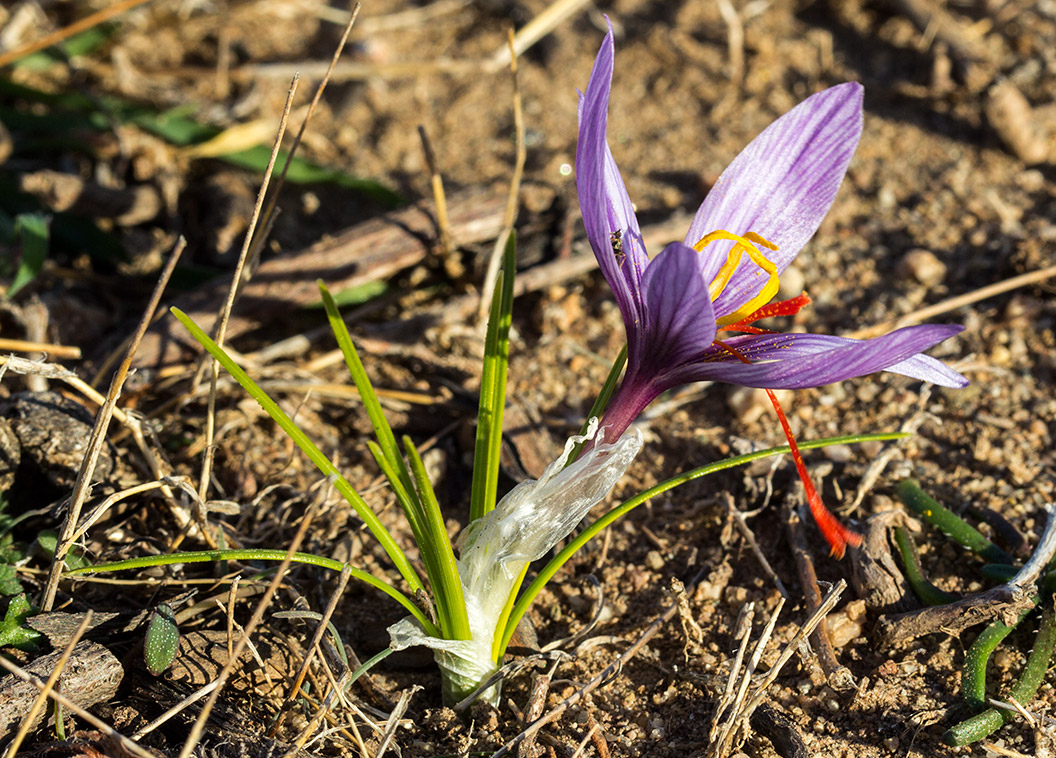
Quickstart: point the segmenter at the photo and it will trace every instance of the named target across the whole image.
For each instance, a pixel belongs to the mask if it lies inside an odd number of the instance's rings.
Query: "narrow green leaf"
[[[1012,557],[993,543],[980,532],[926,493],[915,480],[905,479],[896,486],[896,493],[902,502],[916,514],[965,547],[969,549],[990,563],[1013,563]]]
[[[912,537],[904,526],[897,526],[894,533],[895,541],[901,557],[906,578],[917,597],[928,606],[936,606],[950,603],[961,599],[957,596],[944,591],[932,584],[925,576],[918,557],[916,546]]]
[[[284,561],[288,551],[281,549],[227,549],[221,550],[191,551],[141,557],[91,566],[66,572],[65,576],[76,576],[177,564],[228,561]],[[382,591],[397,602],[416,618],[430,636],[439,636],[439,630],[408,597],[385,581],[366,572],[331,558],[308,553],[295,552],[291,557],[291,562],[306,565],[311,565],[338,572],[348,569],[352,577]]]
[[[425,542],[419,542],[420,552],[432,555],[437,565],[436,574],[429,573],[439,611],[448,618],[443,630],[448,639],[469,640],[471,636],[462,585],[453,551],[439,503],[436,497],[423,462],[410,438],[403,437],[404,447],[417,487],[425,518],[424,529]]]
[[[6,293],[7,298],[11,298],[37,276],[43,268],[47,256],[50,220],[45,214],[19,214],[15,220],[15,230],[21,244],[21,260],[12,282]]]
[[[363,402],[382,453],[391,468],[396,473],[406,492],[413,495],[414,490],[409,472],[399,450],[396,440],[368,376],[349,332],[336,303],[322,280],[318,281],[324,306],[333,332],[343,355],[350,374]]]
[[[341,290],[331,295],[335,303],[339,308],[360,305],[388,291],[389,287],[388,283],[384,281],[373,281]],[[325,303],[321,300],[303,307],[306,309],[324,308]]]
[[[509,357],[509,333],[512,321],[512,308],[516,259],[516,234],[511,232],[506,242],[503,267],[498,278],[489,314],[482,371],[475,450],[470,515],[471,522],[491,511],[495,506],[496,502],[506,389],[506,380]]]
[[[171,308],[172,312],[191,334],[260,405],[279,426],[298,446],[323,474],[334,479],[334,486],[349,503],[382,546],[401,574],[414,591],[424,590],[424,586],[406,556],[385,527],[347,480],[340,473],[329,459],[315,444],[289,417],[246,373],[240,366],[185,314],[177,308]]]

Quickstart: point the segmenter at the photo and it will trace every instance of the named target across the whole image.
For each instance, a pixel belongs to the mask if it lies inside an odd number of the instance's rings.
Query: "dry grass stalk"
[[[275,211],[278,197],[284,185],[288,171],[322,95],[343,52],[352,29],[356,22],[360,11],[360,3],[356,2],[349,13],[341,39],[336,47],[330,63],[312,98],[300,127],[292,142],[285,162],[277,180],[275,186],[262,215],[264,226],[263,233],[254,236],[251,224],[248,236],[253,238],[248,260],[257,261],[275,220]]]
[[[733,497],[726,493],[725,497],[728,511],[742,536],[748,543],[750,548],[766,574],[773,582],[784,600],[788,600],[790,596],[783,583],[772,567],[760,548],[753,532],[747,523],[745,515],[736,507]],[[768,479],[768,486],[772,486],[772,480]]]
[[[69,25],[15,50],[0,54],[0,68],[31,54],[52,46],[101,24],[148,1],[149,0],[117,0],[119,1]]]
[[[529,724],[517,735],[492,754],[490,758],[500,758],[510,754],[512,748],[540,730],[545,725],[553,721],[595,689],[611,680],[627,662],[634,658],[638,653],[678,611],[678,604],[673,604],[654,620],[631,646],[616,660],[545,715]],[[703,574],[701,570],[687,586],[687,592],[692,593]]]
[[[727,27],[727,41],[729,61],[730,77],[731,83],[738,88],[743,80],[745,67],[744,54],[744,45],[745,39],[743,22],[735,9],[729,0],[717,0],[718,9]]]
[[[183,699],[133,734],[133,739],[139,739],[148,734],[210,693],[220,685],[219,680],[214,680]]]
[[[517,32],[508,46],[501,47],[485,64],[485,68],[489,73],[496,72],[507,66],[511,65],[513,61],[541,39],[549,34],[558,26],[588,5],[588,0],[555,0]]]
[[[101,406],[105,404],[106,398],[70,370],[57,364],[23,358],[13,356],[0,356],[0,380],[8,370],[16,374],[27,375],[40,375],[46,378],[60,380],[77,390],[87,399],[96,405]],[[130,418],[122,409],[114,407],[113,414],[121,424],[131,425]]]
[[[856,339],[867,339],[885,334],[894,329],[922,322],[953,310],[1023,287],[1039,283],[1056,276],[1056,264],[1044,268],[1006,279],[942,301],[936,304],[919,309],[899,318],[853,332],[844,336]]]
[[[714,717],[706,757],[711,758],[723,758],[731,753],[737,734],[746,734],[750,717],[766,696],[768,689],[789,659],[835,605],[846,587],[846,582],[841,580],[829,592],[821,605],[798,631],[794,638],[784,648],[777,661],[763,676],[753,683],[753,678],[765,648],[771,638],[784,603],[783,599],[779,602],[757,642],[747,666],[741,671],[743,657],[751,631],[750,622],[751,612],[743,613],[738,622],[738,631],[743,633],[739,650],[731,669],[724,694],[721,698]]]
[[[399,725],[401,720],[409,705],[411,697],[418,691],[424,688],[418,685],[415,685],[402,692],[396,706],[391,713],[387,722],[386,728],[376,754],[374,758],[382,758],[386,752]]]
[[[509,64],[513,88],[513,107],[516,147],[514,169],[508,195],[503,228],[496,239],[492,249],[481,293],[477,316],[482,325],[486,319],[494,293],[503,249],[509,236],[513,231],[519,207],[519,192],[526,160],[526,130],[524,121],[522,100],[517,75],[517,57],[514,51],[515,43],[515,36],[510,29],[508,37],[510,56]]]
[[[278,154],[285,132],[300,76],[295,76],[291,82],[278,130],[249,224],[224,305],[221,309],[214,337],[216,344],[222,348],[226,332],[226,328],[245,270],[251,244],[262,210],[263,203],[274,169]],[[199,497],[204,501],[207,496],[211,477],[214,454],[216,387],[219,378],[220,364],[215,358],[210,357],[203,365],[210,368],[210,388],[206,419],[206,444],[199,484]]]
[[[27,352],[42,352],[50,354],[53,358],[66,359],[80,359],[82,356],[80,347],[13,339],[0,339],[0,351]]]
[[[299,694],[303,683],[313,659],[318,652],[322,640],[330,620],[346,588],[351,575],[347,565],[341,572],[336,589],[331,595],[326,608],[318,622],[307,652],[288,692],[286,701],[282,706],[282,710],[279,716],[268,730],[267,735],[272,737],[280,727]],[[321,713],[326,706],[324,701],[320,706],[320,713],[316,715],[321,721]]]
[[[458,278],[464,274],[464,268],[455,258],[455,250],[442,175],[430,140],[424,126],[419,123],[417,130],[430,177],[430,185],[436,210],[436,221],[439,238],[439,257],[448,276],[452,278]]]
[[[107,397],[98,414],[74,488],[61,530],[41,604],[42,613],[51,610],[62,574],[65,556],[73,543],[72,538],[79,520],[80,513],[91,487],[91,483],[117,401],[139,344],[154,315],[167,284],[186,245],[186,241],[181,238],[170,255],[167,263],[160,276],[122,362],[113,376]]]

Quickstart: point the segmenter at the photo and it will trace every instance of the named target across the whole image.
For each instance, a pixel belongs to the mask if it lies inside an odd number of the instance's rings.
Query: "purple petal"
[[[649,262],[635,214],[620,173],[606,141],[607,116],[614,58],[613,34],[610,28],[599,51],[585,94],[581,95],[579,105],[579,134],[576,159],[577,192],[587,235],[601,268],[613,291],[630,333],[631,325],[641,313],[641,277]],[[614,234],[620,235],[619,244],[623,251],[618,255],[614,248]]]
[[[771,124],[742,151],[724,171],[697,212],[684,241],[692,246],[711,231],[722,229],[741,235],[751,230],[777,245],[779,250],[766,253],[782,272],[815,232],[834,199],[861,134],[863,88],[854,82],[832,87],[805,100]],[[715,311],[721,319],[755,296],[767,279],[760,269],[745,259],[717,301]],[[725,258],[733,243],[721,241],[711,243],[704,252]]]
[[[872,340],[862,341],[832,336],[808,334],[747,335],[725,341],[753,363],[743,363],[718,346],[714,346],[675,376],[666,377],[665,385],[672,386],[670,379],[678,384],[696,380],[711,380],[772,389],[798,389],[820,386],[884,370],[891,371],[949,387],[962,387],[968,384],[967,379],[938,361],[918,354],[964,329],[959,325],[925,325],[904,328]]]
[[[647,375],[661,375],[708,349],[715,337],[716,327],[712,303],[707,285],[700,273],[699,253],[680,243],[671,243],[649,265],[643,278],[644,327],[638,333],[638,339],[631,343],[628,374],[640,367]]]

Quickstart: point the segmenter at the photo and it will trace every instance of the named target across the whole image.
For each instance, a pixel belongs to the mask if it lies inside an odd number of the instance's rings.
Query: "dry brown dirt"
[[[795,328],[843,335],[1056,262],[1056,153],[1052,141],[1056,86],[1056,4],[1018,0],[730,2],[743,28],[743,73],[736,79],[721,2],[588,2],[519,59],[527,151],[519,226],[522,268],[585,252],[574,187],[577,88],[584,88],[608,15],[618,35],[609,138],[643,222],[655,225],[693,212],[725,165],[769,122],[814,91],[850,79],[865,85],[865,132],[836,204],[783,283],[808,290],[815,305],[795,318]],[[808,614],[781,519],[781,505],[800,488],[790,460],[710,476],[664,495],[619,523],[560,573],[530,614],[542,644],[582,630],[600,591],[606,605],[588,643],[555,668],[546,706],[551,709],[611,663],[672,603],[671,579],[692,583],[687,608],[701,635],[675,617],[605,684],[539,733],[539,755],[704,756],[716,681],[731,665],[735,621],[745,602],[755,602],[757,635],[780,595],[729,518],[727,496],[749,519],[760,546],[791,595],[762,663],[768,667]],[[789,395],[786,406],[799,439],[896,430],[915,416],[920,424],[854,510],[849,509],[879,445],[842,447],[806,456],[828,504],[854,522],[897,508],[892,486],[909,474],[955,511],[970,505],[997,510],[1036,543],[1054,495],[1056,304],[1051,283],[1034,284],[934,316],[967,329],[933,351],[973,380],[965,391],[931,390],[902,377],[879,375]],[[374,179],[417,200],[430,191],[417,125],[427,130],[448,190],[506,191],[514,159],[513,91],[507,69],[437,71],[447,61],[481,61],[502,50],[510,24],[519,28],[546,8],[544,0],[408,3],[368,0],[344,58],[356,66],[332,81],[308,130],[302,154],[326,166]],[[116,266],[57,244],[41,278],[4,308],[2,336],[26,338],[31,308],[46,309],[46,339],[81,346],[97,368],[100,343],[129,334],[169,246],[180,232],[190,240],[185,262],[214,275],[232,266],[260,176],[189,155],[127,124],[92,138],[93,151],[54,148],[0,167],[9,178],[51,168],[119,188],[152,187],[163,200],[160,212],[130,225],[99,220],[121,240],[130,257]],[[148,3],[120,18],[103,48],[42,69],[6,68],[0,76],[47,91],[113,95],[159,108],[188,105],[215,126],[278,121],[290,72],[329,59],[342,29],[316,0]],[[985,748],[946,748],[941,733],[966,714],[958,693],[964,652],[981,627],[883,648],[876,632],[878,609],[862,607],[850,588],[839,605],[837,657],[855,679],[852,689],[831,688],[807,650],[795,655],[772,686],[770,700],[816,756],[994,755]],[[394,428],[428,445],[452,533],[460,529],[467,505],[480,337],[474,323],[435,319],[436,305],[476,291],[491,242],[464,251],[465,274],[453,281],[435,259],[394,275],[385,294],[351,315],[377,386],[417,395],[387,401]],[[578,427],[625,336],[606,282],[595,272],[539,288],[516,302],[509,398],[534,409],[551,454]],[[441,707],[438,675],[419,655],[381,663],[306,751],[329,755],[373,755],[379,738],[361,717],[390,711],[400,692],[419,684],[394,741],[404,756],[488,755],[521,731],[533,673],[508,681],[500,710],[476,709],[467,723]],[[237,515],[209,514],[241,546],[286,547],[306,506],[319,498],[320,477],[239,388],[225,385],[219,396],[215,497],[240,504]],[[370,422],[353,399],[306,392],[311,382],[349,383],[341,365],[316,359],[334,349],[321,310],[279,312],[233,346],[245,354],[301,332],[312,334],[308,347],[254,367],[257,377],[295,383],[278,397],[405,541],[410,539],[364,448]],[[646,426],[647,443],[612,502],[686,469],[784,439],[764,397],[714,384],[662,398]],[[305,726],[326,676],[313,670],[310,689],[269,742],[260,735],[275,717],[314,626],[269,617],[259,645],[220,702],[201,754],[259,755],[280,750]],[[226,659],[227,613],[214,603],[186,623],[182,664],[158,680],[145,673],[131,635],[110,640],[127,673],[121,691],[95,712],[128,735],[210,678]],[[206,402],[188,394],[190,363],[141,374],[123,402],[149,418],[174,472],[198,477]],[[265,258],[305,247],[384,210],[347,188],[288,185]],[[69,610],[139,611],[192,589],[226,607],[225,567],[190,566],[144,573],[154,584],[64,584]],[[132,497],[88,533],[84,550],[100,561],[164,551],[181,530],[157,493]],[[325,499],[302,548],[389,573],[388,563],[345,504]],[[388,644],[384,629],[402,614],[378,594],[352,584],[333,618],[346,644],[364,661]],[[941,588],[967,593],[989,586],[970,555],[927,527],[918,536],[925,571]],[[325,609],[336,576],[302,567],[277,595],[274,609]],[[37,12],[20,34],[39,37],[104,3],[12,3],[0,22]],[[1006,692],[1021,667],[1033,634],[1026,628],[1012,636],[990,665],[991,692]],[[131,440],[114,425],[117,470],[92,498],[149,478]],[[1043,755],[1051,732],[1014,723],[996,734],[994,748]],[[850,574],[850,561],[830,559],[812,524],[806,530],[823,588]],[[195,708],[142,739],[142,744],[175,756]],[[16,477],[7,499],[21,510],[41,509],[61,496],[61,488],[39,495]],[[14,528],[22,544],[58,521],[45,509]],[[45,754],[86,755],[39,730],[27,741]],[[37,556],[21,576],[28,590],[39,590],[47,559]],[[755,733],[741,748],[748,755],[775,755],[772,743]],[[1045,714],[1055,701],[1050,678],[1029,709]],[[939,9],[949,22],[913,23],[913,9]],[[999,82],[1013,84],[1024,103],[997,102]],[[244,625],[255,607],[252,597],[237,602],[234,619]],[[0,398],[25,390],[22,379],[6,375]],[[192,533],[180,549],[206,547]]]

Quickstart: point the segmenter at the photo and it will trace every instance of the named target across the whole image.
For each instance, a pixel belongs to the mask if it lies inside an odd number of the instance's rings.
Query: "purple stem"
[[[605,441],[610,443],[619,438],[641,413],[662,391],[656,388],[653,383],[636,375],[627,375],[617,390],[604,414],[600,425],[605,431]]]

